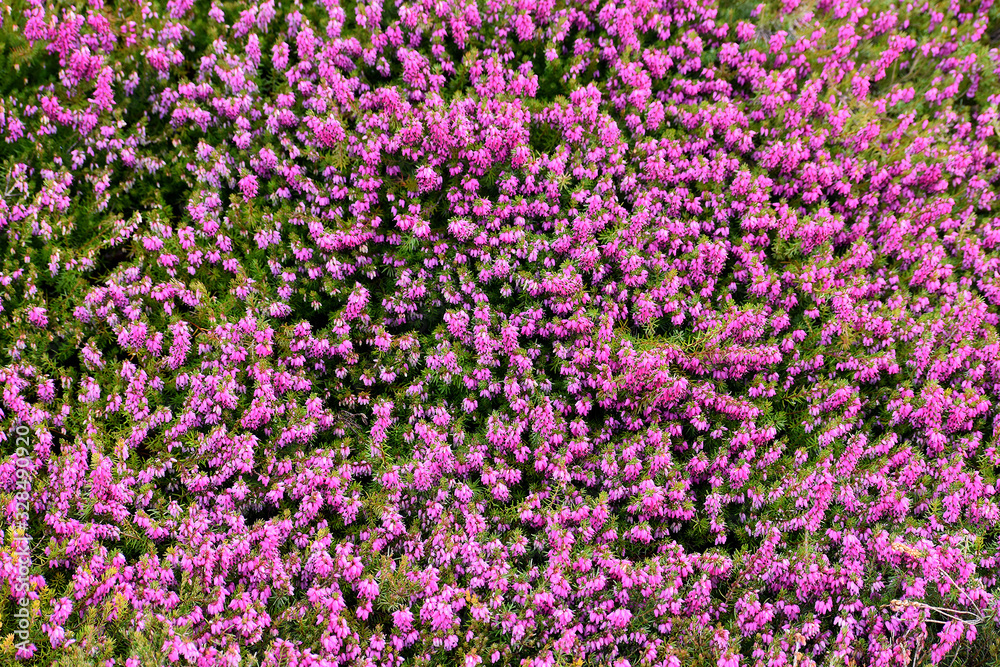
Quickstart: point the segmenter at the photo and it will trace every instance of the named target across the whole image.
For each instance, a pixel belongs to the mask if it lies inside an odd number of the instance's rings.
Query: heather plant
[[[832,666],[1000,663],[1000,420],[1000,220],[997,216],[1000,119],[1000,7],[984,2],[622,0],[610,3],[557,0],[290,2],[12,0],[0,9],[0,490],[5,512],[0,557],[0,654],[4,665],[395,665]],[[30,428],[30,637],[16,635],[15,429]]]

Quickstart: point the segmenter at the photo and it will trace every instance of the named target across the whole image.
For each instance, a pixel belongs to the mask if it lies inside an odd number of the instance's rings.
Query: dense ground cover
[[[840,665],[998,664],[999,557],[1000,220],[997,216],[1000,10],[989,2],[756,2],[500,0],[266,2],[14,0],[0,9],[0,448],[0,490],[5,510],[0,562],[2,664],[195,665]],[[17,639],[16,430],[30,429],[30,640]]]

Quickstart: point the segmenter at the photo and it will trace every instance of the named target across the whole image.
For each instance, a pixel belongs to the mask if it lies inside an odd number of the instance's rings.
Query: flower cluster
[[[14,641],[10,592],[18,579],[13,533],[0,534],[0,656],[37,665],[291,665],[742,666],[911,665],[997,654],[1000,605],[1000,336],[1000,111],[1000,15],[992,0],[571,1],[285,0],[21,0],[0,12],[0,489],[6,526],[15,512],[14,430],[32,429],[31,641]]]

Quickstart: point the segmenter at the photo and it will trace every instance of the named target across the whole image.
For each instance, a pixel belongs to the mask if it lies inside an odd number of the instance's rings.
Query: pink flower
[[[28,321],[35,326],[39,328],[44,328],[48,326],[47,309],[40,307],[33,307],[28,314]]]
[[[252,174],[248,174],[239,181],[239,185],[245,201],[249,201],[257,195],[258,191],[258,186],[257,177]]]

